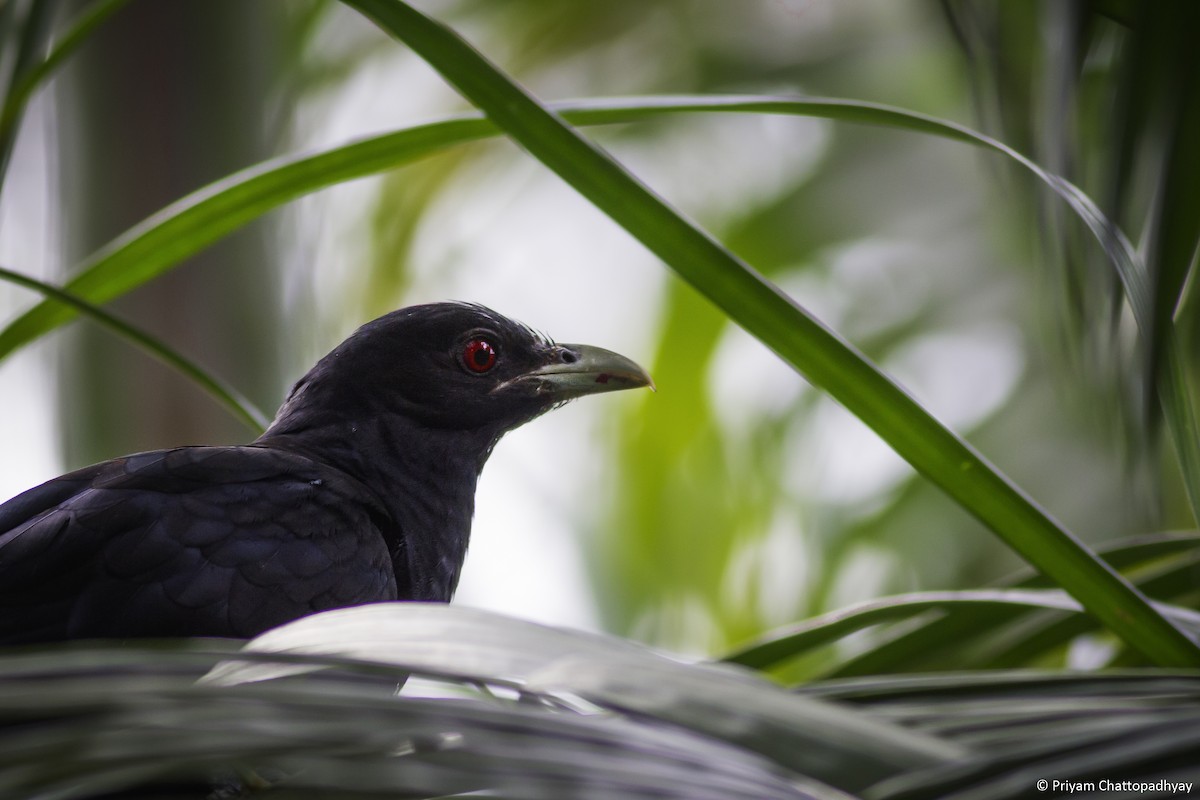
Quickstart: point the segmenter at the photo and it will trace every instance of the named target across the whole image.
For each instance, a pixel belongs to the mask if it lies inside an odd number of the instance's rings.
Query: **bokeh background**
[[[634,357],[653,373],[659,391],[588,399],[511,434],[494,453],[480,484],[475,531],[457,601],[543,621],[611,631],[687,653],[716,653],[769,628],[890,592],[978,586],[1018,567],[1014,557],[857,422],[716,311],[613,223],[511,143],[496,140],[453,149],[404,169],[317,193],[280,210],[113,305],[114,310],[195,357],[270,410],[308,366],[360,323],[397,306],[447,298],[480,301],[563,340],[599,344]],[[1046,200],[991,155],[917,134],[801,118],[712,115],[591,129],[588,134],[659,192],[872,358],[1077,534],[1092,542],[1173,525],[1187,518],[1166,457],[1140,439],[1123,372],[1130,346],[1119,324],[1097,339],[1079,334],[1095,320],[1068,310],[1082,296],[1040,247]],[[274,156],[309,151],[465,110],[468,106],[421,61],[344,7],[325,2],[247,3],[236,0],[135,1],[103,27],[30,107],[15,146],[0,203],[0,264],[59,282],[82,258],[170,202],[218,178]],[[1005,126],[1005,94],[982,103],[960,20],[927,0],[559,0],[447,0],[416,4],[455,27],[543,100],[669,93],[769,93],[847,97],[890,104],[987,128],[1021,149],[1038,147],[1033,131]],[[0,494],[7,497],[67,469],[132,451],[183,444],[245,441],[250,433],[183,379],[84,321],[46,338],[0,364]],[[35,302],[25,291],[0,283],[0,315],[9,320]],[[1031,53],[1065,47],[1044,24]],[[1088,67],[1099,81],[1108,67],[1101,46]],[[1014,0],[1022,15],[1048,15],[1043,4]],[[1068,225],[1064,242],[1085,238]]]

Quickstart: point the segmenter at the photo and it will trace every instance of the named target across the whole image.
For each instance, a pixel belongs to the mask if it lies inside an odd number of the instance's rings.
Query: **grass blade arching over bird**
[[[1155,611],[1146,598],[1041,509],[1030,498],[839,337],[703,231],[694,226],[550,110],[541,105],[455,33],[399,0],[342,0],[414,50],[522,146],[633,235],[742,326],[873,429],[906,460],[999,535],[1009,546],[1060,584],[1123,639],[1161,665],[1200,666],[1200,647],[1166,618]]]

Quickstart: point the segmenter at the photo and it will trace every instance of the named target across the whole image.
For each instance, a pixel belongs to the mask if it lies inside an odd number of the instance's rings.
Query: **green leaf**
[[[4,107],[0,112],[0,187],[2,187],[17,134],[17,124],[26,99],[20,92],[21,79],[30,71],[49,37],[49,31],[53,16],[53,4],[48,0],[33,0],[26,8],[18,32],[8,34],[0,45],[14,45],[8,84],[5,88]],[[13,23],[16,3],[9,3],[0,8],[0,16],[6,29]]]
[[[767,639],[724,657],[725,661],[758,669],[766,669],[793,658],[807,650],[839,639],[851,633],[880,623],[908,619],[932,610],[956,610],[981,621],[1008,618],[1031,609],[1081,614],[1084,608],[1066,594],[1056,590],[1007,590],[995,589],[912,593],[868,601],[805,621]],[[1200,615],[1187,609],[1158,605],[1159,611],[1193,634],[1200,634]]]
[[[238,770],[264,789],[277,780],[279,792],[324,797],[429,797],[491,789],[488,795],[525,800],[576,797],[699,800],[842,797],[812,781],[789,780],[768,762],[748,752],[674,728],[608,716],[571,713],[509,702],[396,696],[396,676],[371,678],[343,673],[302,683],[274,681],[230,688],[194,684],[194,673],[165,671],[143,651],[143,663],[100,671],[59,670],[10,677],[0,689],[0,721],[25,728],[20,735],[0,736],[0,792],[6,797],[87,798],[110,792],[165,783],[188,784],[191,796],[209,796],[205,783]]]
[[[271,420],[247,398],[235,389],[173,349],[157,338],[87,302],[59,288],[7,269],[0,267],[0,279],[34,290],[59,303],[87,316],[114,333],[130,341],[201,387],[220,404],[257,434],[263,432]]]
[[[1060,646],[1076,636],[1095,629],[1094,621],[1069,609],[1070,614],[1037,612],[1068,611],[1054,595],[1024,592],[1049,588],[1052,583],[1034,572],[1024,569],[985,594],[950,592],[884,598],[773,632],[725,657],[736,663],[763,669],[774,669],[810,650],[870,626],[883,623],[908,622],[876,644],[822,674],[829,678],[915,670],[1019,666],[1051,647]],[[1135,574],[1139,588],[1160,600],[1184,596],[1193,582],[1200,534],[1156,534],[1122,542],[1102,552],[1112,565]],[[965,644],[977,641],[984,643],[979,654]],[[1007,629],[1019,621],[1021,627],[1015,634]],[[1049,597],[1051,605],[1040,602]]]
[[[84,260],[64,288],[82,299],[101,304],[136,288],[261,215],[305,194],[340,183],[406,165],[448,147],[498,135],[495,124],[474,113],[364,139],[320,153],[282,158],[256,165],[194,192],[143,221]],[[1014,158],[1075,205],[1081,193],[997,141],[960,125],[901,109],[870,103],[834,98],[735,96],[664,96],[647,98],[561,102],[553,106],[567,121],[580,125],[627,123],[680,113],[763,113],[808,116],[915,131],[988,148]],[[30,310],[0,332],[0,358],[75,316],[70,310],[48,302]],[[1080,203],[1080,212],[1085,220],[1096,220],[1094,204]]]
[[[1063,645],[1079,635],[1096,630],[1090,618],[1035,613],[1016,607],[1009,610],[994,608],[981,614],[957,613],[946,614],[921,626],[897,634],[839,665],[828,675],[845,676],[928,669],[940,661],[953,661],[947,667],[979,666],[994,667],[1023,665],[1049,648]],[[1118,567],[1131,569],[1131,574],[1142,591],[1163,601],[1181,603],[1189,600],[1194,589],[1197,554],[1195,534],[1144,538],[1127,546],[1119,546],[1104,554]],[[1045,579],[1026,575],[1005,583],[1018,588],[1039,588],[1050,585]],[[962,644],[974,640],[984,644],[979,653],[966,658]],[[1020,627],[1015,634],[1006,635],[1003,627],[1016,622]]]
[[[969,746],[978,756],[957,764],[909,773],[873,786],[865,795],[871,798],[929,798],[955,796],[1003,798],[1030,797],[1039,779],[1079,782],[1107,780],[1195,782],[1195,750],[1200,740],[1200,682],[1194,674],[1144,670],[1094,675],[1024,671],[872,678],[821,682],[801,688],[803,694],[854,704],[912,728]],[[1058,795],[1069,792],[1060,785]]]
[[[31,96],[101,23],[129,2],[129,0],[97,0],[82,11],[69,25],[60,40],[40,62],[32,63],[38,41],[46,35],[49,26],[50,3],[37,2],[26,25],[28,35],[22,45],[22,51],[17,64],[13,67],[12,80],[0,109],[0,186],[2,186],[7,164],[16,136],[22,114]],[[14,2],[6,12],[10,14]]]
[[[1013,549],[1062,586],[1125,641],[1161,665],[1200,666],[1200,647],[1166,618],[1155,612],[1145,597],[1036,506],[1034,502],[849,345],[746,264],[668,206],[627,171],[517,85],[450,30],[398,0],[342,0],[412,48],[511,137],[650,249],[718,307],[879,434],[896,452],[999,535]],[[1118,252],[1128,245],[1106,227],[1088,199],[1062,187],[1080,212],[1089,212],[1084,221],[1102,228],[1106,240]]]
[[[64,289],[92,303],[103,303],[141,285],[212,243],[281,204],[319,188],[368,175],[427,155],[452,142],[467,141],[487,135],[492,127],[478,119],[461,119],[411,129],[354,143],[328,152],[267,162],[220,180],[159,211],[88,258]],[[0,331],[0,358],[75,316],[73,311],[56,303],[42,303]]]
[[[182,260],[269,211],[313,191],[409,164],[445,148],[499,135],[497,127],[479,114],[467,114],[356,141],[327,151],[277,159],[254,166],[194,192],[138,224],[84,260],[64,288],[79,298],[101,304],[118,297],[176,266]],[[577,125],[630,123],[671,114],[718,113],[755,113],[806,116],[920,132],[989,149],[1015,159],[1076,207],[1082,218],[1104,228],[1105,223],[1092,202],[1078,200],[1082,193],[1001,143],[961,125],[898,108],[846,99],[728,95],[724,96],[679,96],[559,102],[551,106],[565,119]],[[72,310],[46,302],[24,314],[0,332],[0,359],[75,316]]]

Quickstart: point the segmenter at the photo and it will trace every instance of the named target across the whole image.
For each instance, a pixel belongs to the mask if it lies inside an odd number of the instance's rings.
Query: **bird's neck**
[[[404,418],[382,417],[363,420],[334,422],[293,431],[273,427],[255,444],[290,449],[354,477],[377,495],[394,528],[384,531],[395,568],[399,599],[448,602],[456,589],[468,545],[478,476],[494,444],[494,438],[482,431],[455,431],[425,428]]]

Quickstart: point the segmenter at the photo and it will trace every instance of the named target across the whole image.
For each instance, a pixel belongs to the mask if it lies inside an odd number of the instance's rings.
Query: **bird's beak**
[[[551,396],[557,400],[566,400],[586,395],[648,386],[654,391],[654,384],[649,374],[635,362],[617,353],[595,346],[572,344],[558,344],[551,351],[553,361],[520,376],[509,383],[533,386],[538,394]]]

